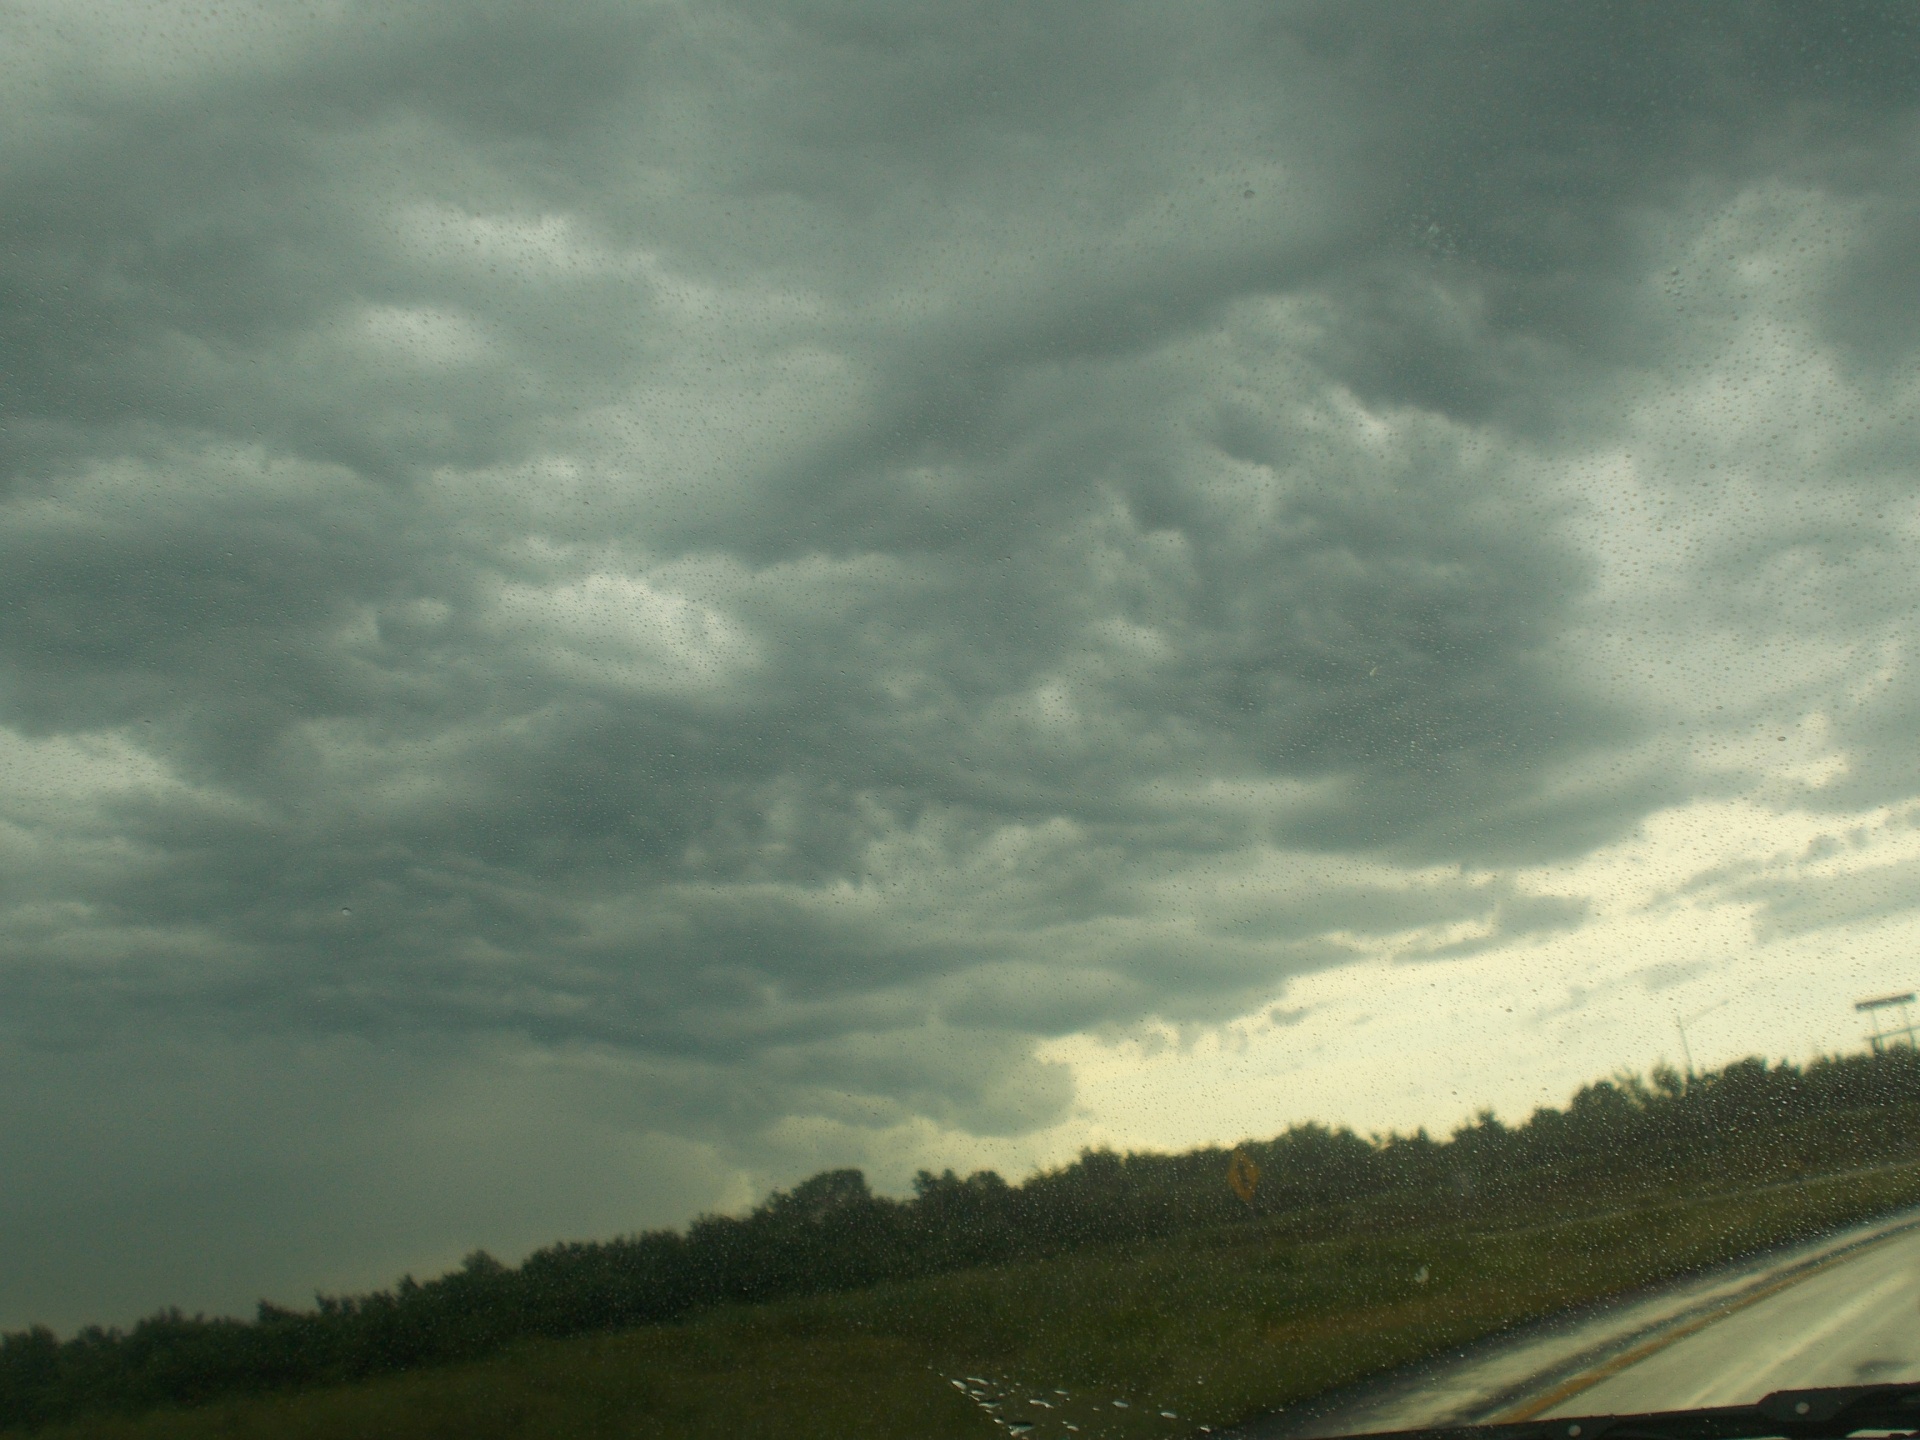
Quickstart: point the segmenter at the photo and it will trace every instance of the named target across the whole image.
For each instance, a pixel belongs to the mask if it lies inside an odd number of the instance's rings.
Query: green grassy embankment
[[[1721,1194],[1614,1195],[1596,1213],[1485,1215],[1422,1227],[1355,1209],[1213,1228],[1130,1254],[1091,1254],[950,1274],[835,1295],[713,1311],[683,1323],[565,1340],[523,1342],[487,1360],[310,1392],[229,1401],[126,1418],[96,1416],[34,1432],[47,1440],[527,1440],[629,1437],[982,1437],[1002,1432],[948,1378],[975,1375],[1056,1401],[1032,1440],[1064,1439],[1070,1421],[1084,1438],[1182,1435],[1241,1419],[1570,1306],[1617,1294],[1920,1201],[1920,1162]]]

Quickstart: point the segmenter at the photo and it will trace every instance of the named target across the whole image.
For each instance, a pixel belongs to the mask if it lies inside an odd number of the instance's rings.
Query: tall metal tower
[[[1915,1029],[1910,1010],[1916,998],[1913,992],[1877,997],[1856,1002],[1855,1010],[1870,1016],[1869,1044],[1874,1054],[1882,1053],[1888,1044],[1901,1042],[1902,1037],[1908,1049],[1916,1048]],[[1890,1016],[1883,1024],[1883,1012],[1898,1006],[1899,1014],[1898,1023],[1892,1023]]]

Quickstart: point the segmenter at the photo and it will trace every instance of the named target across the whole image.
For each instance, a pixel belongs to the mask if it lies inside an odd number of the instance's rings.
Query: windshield
[[[1089,1436],[1282,1435],[1754,1401],[1774,1389],[1920,1379],[1920,1069],[1914,1049],[1920,946],[1918,15],[1901,4],[904,3],[0,2],[0,1435]]]

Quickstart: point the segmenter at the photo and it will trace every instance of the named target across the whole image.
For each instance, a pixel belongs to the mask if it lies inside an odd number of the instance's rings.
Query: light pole
[[[1713,1004],[1682,1018],[1676,1014],[1675,1021],[1682,1047],[1686,1068],[1686,1078],[1691,1081],[1695,1073],[1685,1026],[1696,1022],[1730,1003],[1732,997],[1726,997]]]

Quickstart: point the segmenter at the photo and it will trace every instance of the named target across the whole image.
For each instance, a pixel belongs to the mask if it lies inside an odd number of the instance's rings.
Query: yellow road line
[[[1820,1260],[1753,1291],[1747,1292],[1706,1314],[1667,1331],[1564,1382],[1544,1394],[1497,1415],[1490,1423],[1508,1423],[1532,1420],[1594,1386],[1715,1323],[1818,1274],[1859,1257],[1863,1253],[1909,1232],[1911,1227],[1903,1227]]]

